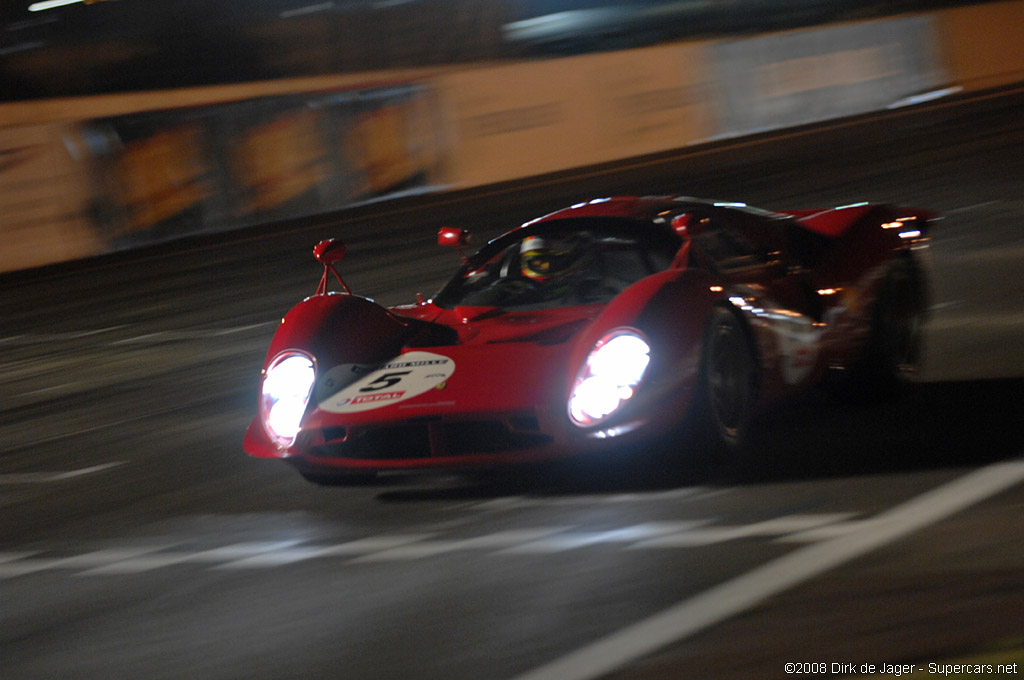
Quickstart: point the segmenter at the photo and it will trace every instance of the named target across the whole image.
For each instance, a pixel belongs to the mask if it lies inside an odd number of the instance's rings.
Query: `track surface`
[[[935,675],[928,665],[974,659],[993,664],[1023,662],[1024,474],[1020,411],[1024,385],[1024,124],[1021,94],[1010,94],[803,131],[789,138],[742,142],[493,192],[421,198],[371,206],[337,216],[5,278],[0,288],[0,678],[361,678],[767,678],[787,676],[785,663],[825,663],[831,677],[859,675],[863,664],[914,664],[914,675]],[[817,207],[863,200],[899,202],[933,208],[947,215],[934,236],[935,301],[921,383],[899,402],[852,407],[830,403],[815,395],[781,407],[763,431],[765,470],[754,475],[677,466],[655,470],[631,460],[601,460],[483,477],[399,476],[365,488],[327,489],[310,486],[282,464],[245,458],[240,436],[252,415],[259,367],[277,319],[317,283],[311,245],[326,235],[343,237],[351,246],[344,270],[353,289],[389,305],[433,292],[456,262],[432,244],[438,225],[451,224],[490,234],[557,207],[596,195],[638,192],[710,196],[774,208]]]

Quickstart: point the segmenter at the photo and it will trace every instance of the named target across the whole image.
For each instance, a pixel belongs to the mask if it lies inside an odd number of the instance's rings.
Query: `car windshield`
[[[680,244],[680,238],[668,227],[624,218],[574,218],[546,222],[512,232],[492,242],[471,258],[433,301],[441,307],[470,306],[495,307],[518,311],[607,302],[637,281],[669,267]]]

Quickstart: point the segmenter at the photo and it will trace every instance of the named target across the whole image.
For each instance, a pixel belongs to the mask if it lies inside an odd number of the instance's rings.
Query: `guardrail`
[[[334,210],[401,191],[480,186],[680,148],[697,143],[880,110],[940,89],[984,89],[1024,80],[1024,2],[1014,1],[745,37],[682,43],[550,60],[330,78],[0,106],[0,233],[0,272],[28,268],[197,233],[225,230]]]

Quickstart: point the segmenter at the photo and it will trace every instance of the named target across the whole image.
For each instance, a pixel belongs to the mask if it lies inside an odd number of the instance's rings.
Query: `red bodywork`
[[[608,300],[541,309],[510,310],[488,305],[444,305],[444,291],[434,300],[386,309],[358,296],[325,291],[328,274],[344,253],[342,245],[320,244],[315,254],[326,266],[318,293],[296,305],[283,319],[267,353],[264,371],[282,351],[301,350],[315,361],[316,382],[294,443],[275,444],[258,414],[245,435],[244,448],[251,456],[288,459],[312,470],[363,471],[504,464],[596,451],[632,439],[657,435],[682,422],[692,406],[699,378],[706,321],[717,306],[732,311],[748,331],[760,365],[761,401],[818,383],[828,368],[842,368],[857,359],[869,329],[871,305],[885,271],[901,252],[925,247],[931,215],[922,211],[882,205],[861,205],[818,211],[766,212],[744,206],[677,197],[622,197],[590,201],[534,220],[496,240],[519,238],[518,234],[587,219],[626,219],[633,230],[657,230],[660,238],[673,240],[674,253],[659,270],[636,280]],[[616,328],[634,329],[649,340],[651,363],[643,383],[622,410],[594,427],[577,426],[568,415],[567,399],[578,371],[599,338]],[[468,243],[467,234],[446,228],[440,242],[459,247]],[[744,246],[724,255],[717,235],[724,231]],[[482,260],[469,259],[455,278],[469,279]]]

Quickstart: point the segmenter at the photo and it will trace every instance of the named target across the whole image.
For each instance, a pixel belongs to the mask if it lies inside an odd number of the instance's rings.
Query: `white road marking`
[[[437,534],[431,533],[384,535],[364,538],[325,548],[325,554],[329,556],[357,556],[390,549],[407,544],[427,540]]]
[[[0,580],[17,577],[32,573],[56,568],[60,561],[59,559],[30,559],[0,564]]]
[[[385,553],[391,550],[395,550],[407,545],[422,542],[436,535],[432,533],[423,534],[406,534],[370,537],[332,546],[300,548],[258,555],[221,565],[217,568],[229,569],[266,567],[292,563],[307,559],[327,557],[351,557]]]
[[[215,563],[242,558],[292,547],[300,542],[296,540],[287,541],[240,543],[195,553],[167,552],[109,562],[83,572],[83,575],[138,573],[181,563]]]
[[[463,541],[457,540],[436,540],[423,543],[416,543],[370,554],[352,560],[353,563],[381,562],[394,561],[408,561],[430,557],[458,550],[464,545]]]
[[[123,560],[104,565],[82,572],[82,576],[101,575],[119,575],[139,573],[190,561],[191,553],[165,552],[157,555],[136,557],[131,559]]]
[[[778,537],[773,540],[777,542],[790,543],[814,543],[839,537],[864,529],[878,519],[863,519],[861,520],[853,520],[815,527]]]
[[[539,554],[561,552],[599,543],[634,543],[658,536],[686,533],[708,523],[710,520],[684,520],[686,521],[653,523],[606,531],[576,532],[549,537],[505,549],[501,552],[505,554]]]
[[[135,548],[114,548],[95,551],[58,560],[56,566],[60,568],[91,568],[135,558],[145,554],[156,552],[171,546],[151,546]]]
[[[65,472],[57,473],[53,479],[60,480],[72,478],[101,471],[122,465],[127,461],[114,461]]]
[[[141,548],[116,548],[100,550],[69,557],[10,561],[6,563],[0,562],[0,579],[9,578],[39,571],[54,569],[87,569],[91,567],[102,566],[128,559],[133,559],[145,554],[162,550],[169,546],[150,546]]]
[[[638,543],[634,548],[666,548],[693,547],[750,537],[787,535],[798,532],[802,533],[814,528],[846,521],[853,513],[834,513],[813,515],[790,515],[743,526],[727,527],[710,527],[662,536]]]
[[[670,644],[675,643],[754,606],[775,595],[911,533],[935,523],[1013,486],[1024,480],[1024,461],[1016,460],[987,466],[914,498],[882,514],[850,533],[794,551],[606,637],[518,677],[513,680],[590,680],[597,678]]]
[[[264,553],[216,566],[215,569],[257,569],[277,567],[310,559],[327,556],[329,547],[320,547],[310,546],[308,547],[296,547]]]
[[[700,487],[689,487],[665,491],[645,493],[625,493],[609,495],[596,494],[573,496],[568,498],[515,496],[499,498],[486,501],[468,503],[457,507],[461,510],[467,509],[490,512],[500,512],[524,508],[541,507],[560,507],[598,504],[602,505],[624,503],[649,502],[657,502],[687,498],[704,498],[729,492],[732,489],[712,489]]]
[[[457,550],[489,549],[494,550],[530,541],[548,535],[565,531],[568,527],[546,527],[533,529],[509,530],[467,539],[443,540],[413,543],[369,554],[352,561],[359,562],[393,561],[425,558]]]
[[[80,575],[118,575],[140,573],[179,564],[202,564],[214,569],[238,570],[272,568],[312,559],[343,558],[350,564],[411,561],[459,551],[482,551],[498,556],[523,556],[551,554],[598,545],[610,545],[625,549],[675,549],[699,547],[729,541],[753,538],[772,538],[777,541],[800,543],[837,540],[888,525],[890,513],[871,519],[851,519],[851,512],[783,516],[745,525],[714,525],[713,519],[694,519],[652,522],[605,530],[578,530],[568,526],[545,526],[505,530],[479,536],[446,538],[438,531],[371,536],[333,545],[304,545],[302,540],[240,543],[198,551],[169,550],[171,546],[103,549],[71,557],[38,557],[40,551],[0,553],[0,580],[43,571],[64,569],[81,570]],[[31,473],[27,479],[21,475],[20,481],[49,481],[68,478],[111,467],[121,463],[109,463],[62,473]]]
[[[181,564],[207,564],[213,569],[241,570],[273,568],[313,559],[340,558],[351,564],[411,561],[459,551],[478,551],[497,556],[520,556],[524,558],[601,545],[629,549],[687,548],[752,537],[775,537],[777,541],[804,535],[803,541],[814,540],[806,532],[834,527],[838,534],[847,523],[848,512],[830,514],[785,516],[748,525],[707,527],[715,520],[699,519],[653,522],[606,530],[579,530],[569,526],[546,526],[507,530],[471,537],[445,538],[439,531],[371,536],[333,545],[304,545],[302,540],[242,543],[198,551],[170,550],[170,546],[100,550],[70,557],[35,557],[41,551],[0,553],[0,580],[42,571],[60,569],[85,569],[81,575],[118,575],[139,573]],[[834,534],[822,534],[824,539]]]
[[[10,485],[44,483],[60,481],[98,472],[125,464],[127,461],[114,461],[84,468],[60,472],[37,472],[0,474],[0,485]]]

